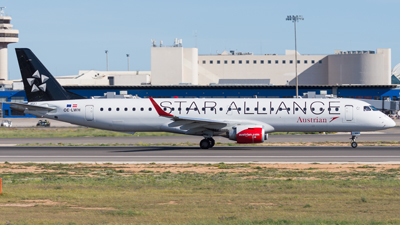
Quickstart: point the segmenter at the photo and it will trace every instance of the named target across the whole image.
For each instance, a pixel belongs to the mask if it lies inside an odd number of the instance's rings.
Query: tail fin
[[[83,97],[73,93],[67,92],[56,80],[30,49],[24,48],[16,48],[16,52],[19,65],[23,82],[26,95],[28,102],[37,101],[63,100],[72,99],[80,99],[85,97]]]

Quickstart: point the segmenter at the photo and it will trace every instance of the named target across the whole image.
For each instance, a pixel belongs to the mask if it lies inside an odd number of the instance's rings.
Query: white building
[[[185,83],[189,83],[203,85],[208,85],[211,83],[221,83],[221,79],[231,79],[236,80],[236,84],[247,83],[253,79],[256,84],[263,80],[269,80],[270,84],[278,85],[295,84],[295,72],[294,51],[287,50],[285,55],[268,54],[262,55],[253,55],[252,53],[234,52],[226,52],[216,55],[196,55],[198,50],[194,48],[172,47],[153,47],[151,49],[151,74],[152,85],[161,85]],[[299,84],[304,85],[331,85],[354,84],[377,85],[387,85],[391,84],[391,49],[377,49],[377,51],[351,51],[345,52],[337,50],[334,55],[302,55],[298,53],[298,64],[297,64],[299,80]]]

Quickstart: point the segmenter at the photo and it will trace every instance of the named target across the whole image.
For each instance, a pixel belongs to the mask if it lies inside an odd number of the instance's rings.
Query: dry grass
[[[0,164],[0,175],[3,179],[4,194],[0,198],[0,223],[21,224],[97,224],[101,223],[116,224],[387,224],[399,224],[400,198],[400,165],[327,164],[227,164],[223,163],[213,164],[104,164],[36,164],[32,163],[16,164]]]

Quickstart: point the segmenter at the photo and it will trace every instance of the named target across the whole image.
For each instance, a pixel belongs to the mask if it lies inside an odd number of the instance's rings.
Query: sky
[[[130,54],[130,70],[151,71],[150,51],[152,38],[158,43],[162,40],[164,45],[172,46],[175,38],[183,39],[183,47],[192,48],[197,46],[200,54],[215,54],[231,50],[261,54],[285,54],[285,49],[294,49],[294,27],[292,22],[285,20],[288,15],[302,15],[305,19],[297,24],[297,39],[298,51],[302,54],[333,54],[335,50],[375,50],[379,48],[391,48],[392,56],[392,68],[400,62],[400,31],[397,21],[400,0],[337,0],[333,1],[309,0],[287,0],[283,1],[257,0],[204,0],[200,1],[182,0],[154,0],[150,1],[136,0],[71,0],[67,1],[43,0],[1,0],[0,6],[5,6],[5,14],[12,17],[11,24],[20,31],[19,42],[9,45],[8,67],[9,79],[20,79],[19,67],[15,55],[15,48],[30,48],[54,76],[78,75],[79,70],[107,70],[105,50],[108,50],[110,71],[126,71],[128,66],[126,54]]]

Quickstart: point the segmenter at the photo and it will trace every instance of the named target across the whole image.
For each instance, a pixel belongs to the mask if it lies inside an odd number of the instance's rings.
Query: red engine
[[[236,142],[239,143],[260,143],[264,142],[267,138],[267,135],[262,127],[256,127],[258,126],[252,127],[243,126],[239,126],[235,128],[229,133],[229,139],[238,141]]]

